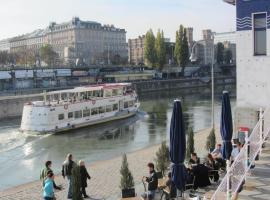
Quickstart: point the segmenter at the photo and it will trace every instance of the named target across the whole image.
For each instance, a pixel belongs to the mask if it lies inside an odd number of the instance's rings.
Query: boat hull
[[[92,126],[100,124],[106,123],[123,119],[128,118],[129,118],[136,115],[137,113],[137,111],[133,111],[135,112],[131,112],[124,114],[120,115],[106,118],[100,120],[85,122],[86,123],[77,124],[72,126],[56,129],[55,130],[39,131],[27,130],[19,128],[20,132],[28,134],[42,134],[40,135],[47,134],[52,134],[63,133],[71,130],[75,130],[78,129]]]

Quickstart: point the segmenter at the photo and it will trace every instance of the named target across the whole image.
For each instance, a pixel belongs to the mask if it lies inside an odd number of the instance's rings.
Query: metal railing
[[[270,131],[270,109],[266,109],[266,110],[262,115],[262,110],[260,113],[260,118],[258,122],[249,137],[246,137],[246,141],[245,144],[231,166],[227,170],[227,172],[225,176],[222,180],[219,186],[211,198],[211,200],[231,200],[242,188],[249,170],[253,164],[256,158],[261,152],[263,144],[269,135]]]

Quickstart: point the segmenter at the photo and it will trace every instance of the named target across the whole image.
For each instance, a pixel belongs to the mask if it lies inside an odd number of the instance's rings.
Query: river
[[[54,171],[59,173],[61,169],[61,165],[67,153],[72,153],[76,160],[84,159],[88,164],[96,161],[109,159],[120,155],[124,152],[131,152],[157,144],[167,139],[173,103],[173,99],[182,99],[186,127],[190,126],[196,131],[211,127],[211,93],[208,88],[196,90],[181,90],[173,92],[160,92],[141,95],[139,97],[141,104],[140,112],[135,116],[131,118],[95,126],[81,129],[63,134],[54,135],[34,136],[26,135],[19,132],[20,119],[1,120],[0,125],[0,190],[2,190],[21,184],[33,181],[39,179],[39,173],[43,166],[45,160],[52,160]],[[218,125],[219,122],[221,103],[221,96],[223,88],[216,89],[215,102],[215,120]],[[235,97],[235,88],[227,88],[231,93]],[[233,108],[235,105],[235,100],[233,97],[231,101]]]

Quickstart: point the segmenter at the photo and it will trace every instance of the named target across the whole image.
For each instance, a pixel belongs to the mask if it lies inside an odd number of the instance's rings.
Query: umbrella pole
[[[227,200],[231,200],[231,179],[230,164],[230,160],[226,160],[226,164],[227,176]]]

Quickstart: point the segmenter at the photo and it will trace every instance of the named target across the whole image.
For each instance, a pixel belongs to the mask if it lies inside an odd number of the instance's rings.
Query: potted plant
[[[169,150],[168,146],[167,146],[165,141],[163,142],[162,143],[160,147],[156,153],[156,159],[155,157],[156,167],[157,171],[161,172],[164,177],[165,173],[165,172],[168,168],[170,163],[169,154]]]
[[[126,154],[124,154],[122,158],[122,165],[120,170],[121,178],[120,187],[122,191],[122,198],[134,197],[136,196],[134,186],[134,182],[132,174],[129,169],[127,158]]]

